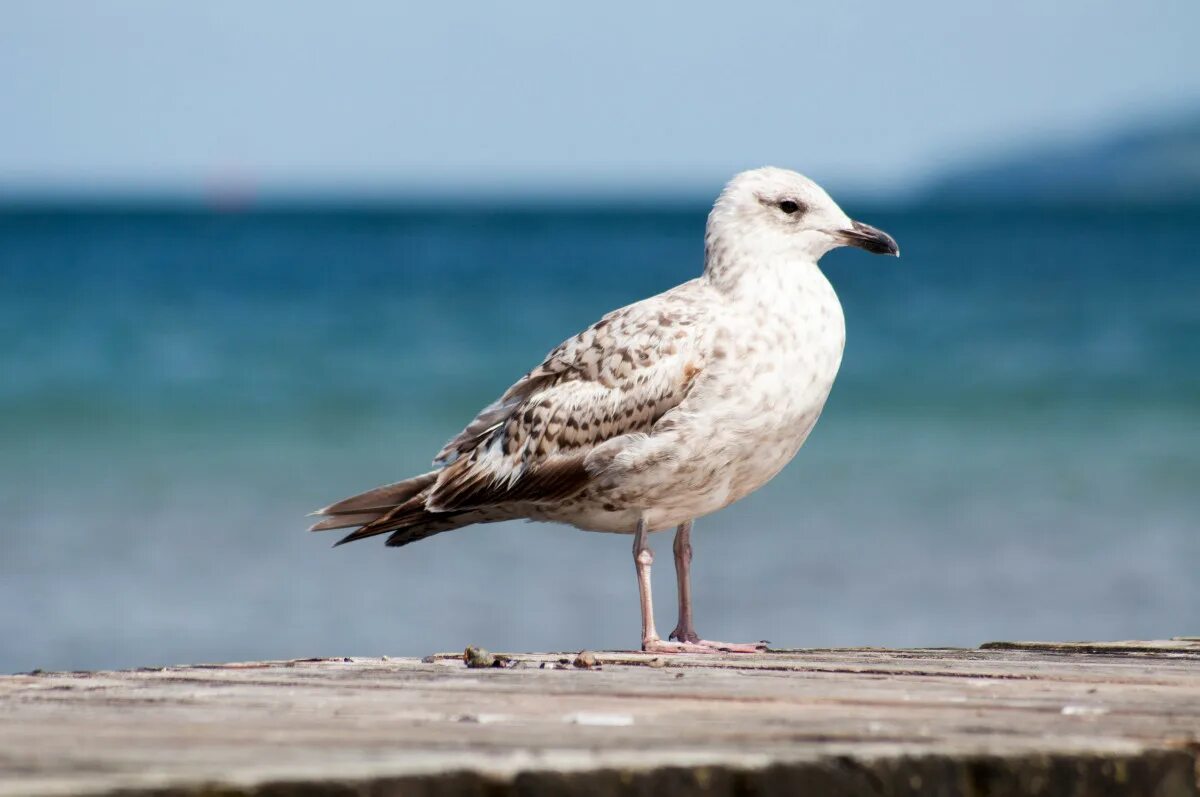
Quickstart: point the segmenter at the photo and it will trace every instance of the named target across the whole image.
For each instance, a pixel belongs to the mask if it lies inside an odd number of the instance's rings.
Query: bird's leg
[[[646,652],[665,653],[695,652],[700,653],[714,652],[713,648],[684,641],[674,642],[661,640],[655,627],[653,612],[651,588],[651,566],[655,557],[647,542],[647,532],[644,521],[639,520],[634,536],[633,553],[638,581],[642,630],[642,650]]]
[[[677,527],[673,548],[677,579],[679,610],[679,619],[676,627],[669,636],[669,639],[699,646],[714,652],[753,653],[767,649],[765,643],[728,643],[701,639],[695,630],[693,618],[690,576],[690,567],[692,559],[692,547],[689,539],[693,521],[689,520]]]
[[[679,617],[676,628],[669,634],[669,639],[683,642],[698,643],[700,640],[694,628],[692,610],[690,575],[690,565],[692,558],[692,549],[690,541],[692,521],[688,520],[677,527],[673,545],[674,558],[677,580]]]

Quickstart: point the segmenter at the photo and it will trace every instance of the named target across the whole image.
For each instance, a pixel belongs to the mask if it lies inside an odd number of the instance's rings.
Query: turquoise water
[[[422,471],[441,444],[552,346],[610,309],[691,278],[700,268],[704,208],[693,208],[244,213],[54,212],[0,214],[0,508],[5,522],[0,570],[0,670],[123,666],[306,655],[419,655],[474,643],[498,650],[630,647],[638,640],[637,600],[627,539],[517,523],[468,529],[395,551],[370,541],[330,551],[331,536],[307,534],[305,512],[346,494]],[[894,234],[904,251],[900,261],[841,250],[824,261],[847,311],[848,341],[843,370],[822,421],[794,464],[758,494],[696,526],[698,628],[715,639],[769,639],[779,645],[971,645],[993,638],[1132,638],[1200,632],[1200,210],[852,210],[853,214]],[[656,537],[659,625],[675,624],[668,537]]]

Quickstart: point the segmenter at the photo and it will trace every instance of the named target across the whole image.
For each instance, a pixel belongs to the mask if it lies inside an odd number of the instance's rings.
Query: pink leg
[[[692,558],[692,547],[690,541],[692,521],[688,521],[678,526],[673,546],[678,588],[679,618],[676,628],[669,634],[670,639],[699,646],[714,652],[752,653],[766,650],[766,643],[727,643],[700,639],[694,628],[690,579],[690,566]]]
[[[690,566],[692,558],[692,548],[690,542],[690,533],[693,521],[687,521],[677,527],[673,545],[673,550],[677,580],[679,617],[677,625],[669,636],[670,639],[694,643],[698,643],[699,639],[693,624],[690,577]]]
[[[646,652],[663,653],[708,653],[715,652],[712,648],[686,641],[673,642],[661,640],[656,630],[653,614],[650,570],[654,559],[653,554],[646,540],[646,531],[644,522],[639,521],[634,537],[633,554],[638,581],[642,630],[642,650]]]

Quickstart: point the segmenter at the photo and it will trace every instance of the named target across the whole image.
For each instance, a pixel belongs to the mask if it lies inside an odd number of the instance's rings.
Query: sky
[[[641,190],[683,194],[712,187],[742,168],[770,164],[795,168],[827,183],[883,194],[907,191],[945,169],[1029,145],[1089,138],[1200,107],[1200,1],[1154,0],[1138,5],[1085,0],[931,1],[688,3],[407,3],[385,0],[328,3],[264,0],[72,2],[68,0],[0,0],[0,196],[27,193],[447,194],[508,192],[590,194]]]

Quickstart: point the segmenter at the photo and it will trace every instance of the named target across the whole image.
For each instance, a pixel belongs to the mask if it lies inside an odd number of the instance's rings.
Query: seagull
[[[875,254],[900,255],[895,239],[880,230],[849,218],[818,184],[794,171],[768,167],[739,173],[723,189],[707,218],[703,275],[660,294],[613,311],[557,347],[488,406],[437,454],[432,471],[341,500],[312,514],[323,517],[310,530],[355,528],[336,545],[388,533],[387,546],[402,546],[472,524],[521,519],[569,524],[581,530],[631,534],[641,613],[641,648],[648,653],[756,652],[766,645],[704,640],[694,628],[690,575],[692,522],[745,497],[772,479],[797,453],[819,418],[842,360],[845,335],[843,308],[817,261],[832,248],[854,246]],[[650,575],[654,558],[647,535],[673,528],[679,623],[664,641],[655,628]]]

